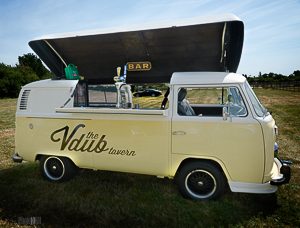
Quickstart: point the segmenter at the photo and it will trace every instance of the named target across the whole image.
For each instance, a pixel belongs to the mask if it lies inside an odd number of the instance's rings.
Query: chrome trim
[[[21,163],[23,160],[23,158],[22,157],[17,154],[19,153],[14,153],[12,156],[12,160],[17,163]]]
[[[277,179],[275,179],[271,180],[270,184],[273,185],[277,186],[289,183],[291,176],[291,170],[290,165],[293,163],[290,161],[281,160],[276,158],[274,159],[280,171],[280,173],[282,176],[281,178]]]

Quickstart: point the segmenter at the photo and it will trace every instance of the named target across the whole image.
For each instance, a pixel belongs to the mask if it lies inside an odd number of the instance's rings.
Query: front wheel
[[[179,172],[177,178],[177,182],[179,190],[184,197],[196,200],[204,200],[215,199],[221,196],[224,191],[226,185],[225,178],[222,172],[214,165],[210,163],[201,161],[196,161],[186,164]]]
[[[78,169],[70,159],[64,157],[52,156],[43,156],[40,160],[40,166],[42,174],[47,180],[54,182],[60,182],[68,180],[73,177],[76,173]]]

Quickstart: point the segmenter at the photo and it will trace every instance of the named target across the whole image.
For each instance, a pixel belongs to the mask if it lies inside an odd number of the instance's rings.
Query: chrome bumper
[[[14,153],[12,157],[12,160],[17,163],[21,163],[23,160],[23,158],[16,153]]]
[[[272,180],[270,183],[272,185],[277,185],[275,186],[282,185],[288,183],[289,183],[291,176],[291,170],[290,166],[292,163],[291,161],[281,160],[277,158],[274,159],[277,161],[275,161],[280,171],[280,173],[282,176],[281,178]]]

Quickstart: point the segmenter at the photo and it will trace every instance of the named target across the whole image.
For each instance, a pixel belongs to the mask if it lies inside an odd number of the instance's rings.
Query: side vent
[[[19,109],[22,110],[26,110],[27,108],[27,104],[30,92],[30,90],[24,90],[22,95],[21,97]]]

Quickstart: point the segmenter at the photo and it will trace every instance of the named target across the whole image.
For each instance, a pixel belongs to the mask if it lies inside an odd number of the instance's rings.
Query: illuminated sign
[[[127,71],[147,71],[151,70],[151,62],[147,61],[143,62],[128,62],[127,65]]]

